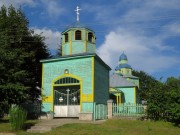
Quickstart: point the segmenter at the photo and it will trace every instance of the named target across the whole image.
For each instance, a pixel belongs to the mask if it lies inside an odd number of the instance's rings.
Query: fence
[[[98,104],[94,103],[94,120],[98,120],[107,119],[107,105],[103,104]]]
[[[142,105],[142,104],[125,103],[123,104],[114,104],[113,102],[112,109],[112,114],[113,116],[117,116],[132,117],[139,117],[144,115],[144,109]]]

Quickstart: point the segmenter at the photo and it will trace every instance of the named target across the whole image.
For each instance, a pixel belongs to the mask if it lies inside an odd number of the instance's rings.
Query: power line
[[[174,18],[175,19],[180,18],[180,16],[178,15],[169,15],[165,16],[162,16],[149,18],[145,20],[142,20],[135,17],[124,17],[122,20],[118,21],[111,21],[110,23],[109,19],[106,23],[105,20],[103,23],[102,21],[100,22],[87,23],[83,23],[86,27],[86,25],[89,26],[97,26],[101,25],[99,26],[108,25],[116,25],[126,23],[126,24],[129,23],[145,22],[159,20],[170,19]],[[57,30],[61,28],[65,29],[73,24],[68,25],[66,24],[62,25],[57,26],[59,27],[55,26],[48,26],[48,28],[53,28],[57,29]],[[12,30],[16,29],[16,28],[12,29],[8,29],[7,27],[8,30]],[[21,30],[28,30],[26,29],[20,29]],[[19,30],[19,28],[17,28],[17,29]],[[33,26],[32,29],[33,31]],[[1,30],[2,30],[4,29],[0,29]],[[137,20],[134,20],[135,19]]]
[[[163,28],[167,28],[170,26],[164,26],[158,25],[160,26],[150,27],[144,27],[136,26],[132,28],[130,27],[126,28],[129,30],[136,30],[140,29],[144,31],[144,30],[149,29],[155,29],[157,31],[167,31],[167,30]],[[35,32],[34,33],[36,34],[25,35],[16,35],[15,36],[28,37],[33,36],[37,34],[38,35],[44,34],[43,33],[43,32],[39,34]],[[96,33],[104,33],[109,31],[106,30],[100,30],[98,31],[98,30],[94,32]],[[0,33],[5,33],[1,31],[0,31]],[[60,31],[59,33],[61,33]],[[13,36],[15,35],[13,35],[11,35]]]

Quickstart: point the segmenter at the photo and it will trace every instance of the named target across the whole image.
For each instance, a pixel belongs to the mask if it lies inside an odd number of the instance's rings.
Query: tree
[[[147,99],[148,105],[147,109],[148,115],[149,118],[155,120],[167,120],[172,122],[176,124],[176,125],[180,124],[180,78],[169,77],[163,85],[163,83],[159,83],[159,85],[156,85],[156,89],[154,86],[154,90],[152,90],[148,93],[149,95]]]
[[[165,83],[165,84],[168,88],[166,89],[176,89],[180,88],[180,77],[178,78],[173,77],[169,77],[169,79],[168,77]]]
[[[165,84],[164,84],[167,90],[168,92],[169,90],[169,96],[168,94],[169,100],[167,101],[168,107],[167,112],[169,113],[169,117],[166,119],[168,120],[176,124],[176,125],[180,124],[180,77],[176,78],[174,77],[170,77],[166,80]]]
[[[160,82],[158,81],[153,77],[147,74],[146,72],[142,71],[135,71],[134,69],[132,74],[138,77],[139,77],[139,84],[140,82],[139,92],[140,100],[147,100],[150,92],[156,89],[157,85],[158,87]]]
[[[40,91],[35,90],[36,82],[41,82],[41,65],[39,61],[40,59],[44,59],[49,57],[50,55],[46,46],[44,42],[44,36],[34,34],[32,29],[31,31],[28,26],[29,23],[21,9],[16,10],[12,5],[8,9],[4,6],[2,6],[0,12],[0,62],[0,102],[4,104],[19,104],[27,100],[35,100],[40,93]]]
[[[176,124],[174,125],[176,125],[180,124],[180,88],[176,89],[174,89],[171,91],[169,96],[170,96],[169,104],[168,104],[169,106],[168,111],[169,115],[168,120],[169,120],[174,123]]]
[[[157,120],[162,120],[167,119],[168,115],[168,111],[167,110],[169,107],[169,101],[168,103],[169,99],[169,92],[167,91],[166,90],[163,84],[162,83],[158,83],[160,84],[155,86],[157,87],[153,89],[155,90],[150,90],[152,91],[147,94],[149,94],[147,100],[147,110],[148,116],[150,119]]]
[[[169,100],[168,91],[166,91],[166,88],[163,83],[157,80],[153,77],[149,75],[143,71],[137,72],[139,71],[133,71],[133,75],[138,76],[140,80],[140,88],[139,93],[140,91],[140,96],[141,100],[146,100],[147,102],[147,112],[148,118],[155,120],[166,119],[168,114],[167,110],[168,108],[168,103],[167,101]]]

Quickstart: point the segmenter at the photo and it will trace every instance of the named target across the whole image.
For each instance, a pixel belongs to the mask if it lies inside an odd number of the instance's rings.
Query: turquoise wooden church
[[[132,67],[128,64],[128,60],[126,54],[125,56],[124,52],[120,55],[119,60],[119,62],[117,67],[116,67],[114,72],[112,76],[111,74],[110,81],[110,90],[111,98],[115,101],[113,102],[120,103],[135,103],[133,104],[139,103],[138,94],[139,82],[139,78],[135,76],[132,75]]]
[[[67,28],[61,33],[62,35],[61,43],[62,47],[62,56],[57,58],[41,60],[42,64],[42,93],[43,97],[42,104],[42,112],[48,112],[50,111],[54,113],[54,117],[81,117],[79,116],[86,117],[86,113],[91,113],[93,118],[94,103],[99,104],[106,104],[109,97],[109,73],[110,67],[104,63],[100,57],[96,53],[96,37],[94,31],[91,29],[82,25],[79,21],[78,15],[77,18],[77,22],[73,24]]]

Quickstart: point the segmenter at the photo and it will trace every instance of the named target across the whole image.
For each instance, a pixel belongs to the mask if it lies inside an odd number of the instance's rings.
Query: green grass
[[[12,131],[10,123],[8,118],[3,118],[5,119],[0,119],[0,133],[14,133],[12,132],[17,133],[23,133],[25,135],[26,133],[26,129],[30,127],[38,122],[38,120],[27,120],[25,123],[24,129],[25,130],[16,132]]]
[[[10,124],[8,119],[0,119],[0,133],[3,132],[11,132],[11,129]]]
[[[46,133],[46,135],[50,134],[55,135],[98,135],[179,135],[180,133],[180,128],[176,127],[170,124],[172,123],[160,122],[153,122],[139,121],[121,120],[109,120],[105,122],[105,123],[97,125],[93,124],[73,124],[65,125],[56,129],[55,129],[50,133]]]
[[[108,120],[105,122],[101,124],[86,124],[82,123],[76,124],[69,124],[59,127],[55,129],[50,132],[45,133],[40,135],[179,135],[180,133],[180,128],[178,127],[173,126],[171,123],[161,121],[155,122],[144,121],[128,120],[112,119],[114,120]],[[0,132],[2,132],[1,128],[2,129],[4,126],[4,132],[11,131],[9,127],[10,126],[7,122],[3,123],[1,121],[0,126]],[[39,135],[39,134],[32,133],[28,133],[24,131],[19,131],[15,133],[18,135]]]

